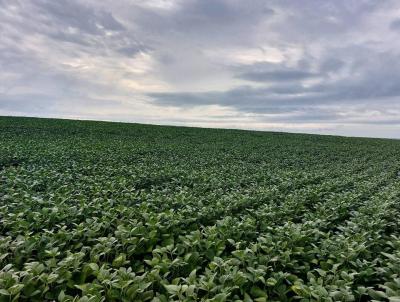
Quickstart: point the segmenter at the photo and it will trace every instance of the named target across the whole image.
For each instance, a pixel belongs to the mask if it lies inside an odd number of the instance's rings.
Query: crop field
[[[0,117],[0,301],[242,301],[400,301],[400,141],[390,140],[245,131],[156,126],[135,124]]]

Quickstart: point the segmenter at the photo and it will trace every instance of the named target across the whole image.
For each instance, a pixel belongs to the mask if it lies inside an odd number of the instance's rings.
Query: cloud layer
[[[315,0],[289,1],[193,0],[103,0],[0,0],[0,115],[25,115],[96,119],[199,126],[255,129],[400,138],[400,4],[396,1],[319,1]]]

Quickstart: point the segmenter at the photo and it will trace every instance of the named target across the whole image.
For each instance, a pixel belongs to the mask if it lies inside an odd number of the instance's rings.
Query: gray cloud
[[[251,81],[260,82],[269,82],[290,81],[297,81],[306,79],[311,78],[318,77],[318,74],[306,71],[300,70],[277,70],[273,71],[257,71],[241,73],[236,77],[243,79]]]
[[[344,118],[331,112],[333,107],[341,106],[346,114],[346,107],[359,108],[367,107],[372,111],[380,111],[384,107],[388,108],[392,107],[398,109],[400,105],[400,72],[399,55],[395,53],[382,53],[373,55],[375,62],[364,65],[358,64],[359,60],[366,62],[373,60],[370,58],[362,57],[360,52],[354,51],[359,57],[349,57],[351,74],[341,78],[331,78],[329,74],[342,68],[344,64],[341,60],[327,59],[321,61],[318,74],[307,71],[302,72],[293,71],[293,77],[286,67],[282,66],[281,73],[267,72],[262,76],[248,79],[263,82],[273,82],[266,86],[258,87],[244,86],[224,91],[213,91],[201,93],[178,92],[174,93],[149,93],[155,103],[166,106],[189,107],[217,105],[231,108],[239,112],[257,114],[276,114],[275,118],[269,116],[268,121],[313,122],[317,123],[332,122],[339,123],[344,120],[350,123],[398,124],[400,119],[386,113],[387,121],[384,113],[382,119],[378,120],[363,118],[356,118],[359,110],[355,109],[351,112],[352,118]],[[323,79],[307,85],[301,82],[318,75]],[[282,116],[283,113],[295,115],[287,116]],[[331,66],[327,67],[325,62],[329,62]],[[261,64],[263,69],[265,64]],[[286,76],[280,76],[286,73]]]
[[[390,28],[397,31],[400,30],[400,19],[396,19],[390,23]]]
[[[39,0],[35,2],[37,10],[44,22],[57,28],[58,29],[68,27],[74,28],[82,32],[95,35],[102,34],[104,30],[115,31],[119,31],[124,30],[124,26],[118,21],[114,17],[111,13],[106,11],[95,9],[74,0],[60,0],[56,1],[44,0]]]

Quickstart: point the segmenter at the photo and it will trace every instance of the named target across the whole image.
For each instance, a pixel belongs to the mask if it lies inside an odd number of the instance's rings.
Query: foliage
[[[400,141],[229,130],[152,126],[134,124],[2,117],[0,125],[0,301],[160,301],[216,301],[400,301]]]

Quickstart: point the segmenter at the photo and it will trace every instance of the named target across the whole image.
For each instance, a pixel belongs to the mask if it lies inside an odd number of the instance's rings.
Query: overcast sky
[[[16,115],[109,120],[147,123],[299,132],[400,138],[400,1],[333,0],[329,1],[285,0],[268,1],[248,0],[0,0],[0,115]]]

